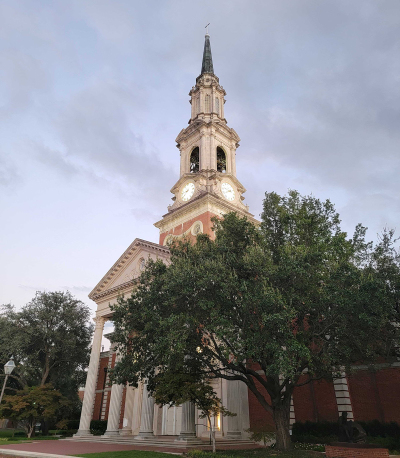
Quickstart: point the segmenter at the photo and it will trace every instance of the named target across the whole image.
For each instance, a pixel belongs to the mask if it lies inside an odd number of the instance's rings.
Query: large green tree
[[[120,299],[114,310],[115,338],[122,356],[121,362],[116,366],[115,378],[134,384],[146,378],[156,397],[162,379],[168,380],[168,374],[178,373],[195,377],[204,384],[215,378],[243,381],[266,411],[272,415],[277,431],[277,448],[290,449],[289,422],[290,401],[294,388],[304,382],[301,374],[308,373],[308,382],[315,378],[328,377],[360,360],[372,364],[379,357],[394,358],[399,344],[399,308],[400,274],[398,253],[394,248],[394,233],[386,231],[376,246],[365,242],[365,228],[358,224],[351,239],[341,230],[339,217],[331,203],[292,191],[286,196],[266,193],[261,226],[257,227],[233,213],[215,221],[216,240],[200,234],[195,244],[183,241],[171,245],[171,261],[169,265],[150,261],[130,299]]]
[[[19,389],[36,385],[43,386],[50,383],[57,389],[72,400],[77,400],[78,387],[85,381],[85,371],[90,357],[90,345],[93,328],[89,321],[90,317],[90,309],[82,302],[73,297],[69,292],[38,292],[32,300],[18,311],[10,305],[3,306],[0,316],[0,363],[4,364],[12,354],[15,358],[16,366],[8,384],[10,393],[12,388]]]

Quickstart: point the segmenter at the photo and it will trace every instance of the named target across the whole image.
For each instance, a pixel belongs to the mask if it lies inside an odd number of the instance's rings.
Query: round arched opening
[[[199,147],[195,147],[191,153],[190,160],[190,171],[191,173],[195,173],[199,172]]]
[[[226,172],[226,157],[225,153],[223,149],[219,147],[217,147],[217,171],[220,172]]]

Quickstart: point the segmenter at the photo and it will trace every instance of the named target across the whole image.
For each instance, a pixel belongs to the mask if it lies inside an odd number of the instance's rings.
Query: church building
[[[138,440],[148,440],[157,436],[175,436],[177,440],[189,443],[209,436],[210,426],[205,419],[200,419],[194,404],[186,403],[179,407],[157,406],[148,394],[146,384],[136,387],[108,384],[108,374],[118,356],[113,350],[100,352],[105,321],[113,319],[109,304],[115,304],[119,295],[130,295],[148,259],[169,260],[168,243],[175,238],[186,236],[194,241],[199,232],[213,236],[211,218],[235,211],[255,224],[259,224],[243,202],[245,189],[236,176],[236,153],[240,139],[235,130],[228,125],[224,115],[225,91],[214,72],[209,35],[206,33],[201,72],[189,93],[191,108],[189,124],[179,134],[176,140],[180,153],[180,177],[171,190],[173,203],[168,207],[168,211],[155,225],[160,231],[159,244],[136,238],[95,287],[89,296],[97,305],[94,337],[83,400],[80,424],[76,438],[90,436],[90,420],[108,420],[105,436],[129,436]],[[380,371],[373,373],[364,368],[348,378],[344,372],[342,378],[334,381],[315,381],[295,390],[291,406],[291,425],[296,421],[337,421],[342,411],[348,412],[348,417],[360,420],[400,421],[400,364],[388,366],[383,365]],[[248,428],[259,429],[274,423],[245,384],[239,381],[215,380],[215,390],[228,410],[237,414],[233,417],[214,418],[217,437],[227,440],[242,440],[248,438]]]

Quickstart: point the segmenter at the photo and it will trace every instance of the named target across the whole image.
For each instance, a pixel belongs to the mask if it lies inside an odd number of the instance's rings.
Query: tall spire
[[[205,40],[203,56],[201,74],[208,73],[214,74],[211,49],[210,40],[210,35],[209,37],[208,31],[205,36]]]

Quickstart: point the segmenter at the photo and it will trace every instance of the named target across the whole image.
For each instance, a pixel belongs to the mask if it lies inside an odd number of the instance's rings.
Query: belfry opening
[[[197,147],[192,150],[190,157],[190,171],[191,173],[195,173],[199,172],[199,148]]]
[[[217,171],[225,173],[226,171],[226,156],[224,151],[221,147],[217,147]]]

